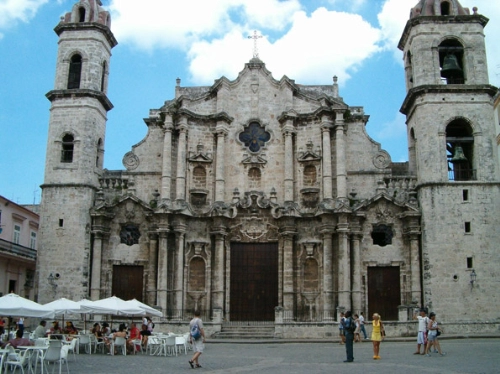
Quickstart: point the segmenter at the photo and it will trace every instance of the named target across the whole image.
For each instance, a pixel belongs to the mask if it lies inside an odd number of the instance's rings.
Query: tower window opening
[[[64,224],[64,220],[63,219],[59,219],[59,227],[61,227],[62,228]]]
[[[438,48],[439,54],[440,74],[443,81],[447,84],[465,84],[465,79],[463,62],[464,60],[464,49],[462,45],[459,41],[452,39],[448,39],[441,43]]]
[[[79,15],[79,21],[77,22],[83,23],[81,22],[85,22],[85,16],[86,12],[84,7],[80,7],[78,11],[79,12],[78,17]]]
[[[468,270],[469,269],[473,268],[473,258],[471,257],[467,257],[466,261],[467,265]]]
[[[471,224],[470,222],[466,222],[465,221],[464,226],[465,233],[470,233],[471,231]]]
[[[61,162],[66,163],[72,163],[73,161],[74,147],[74,139],[72,135],[68,134],[67,134],[63,137],[62,141],[61,158]]]
[[[71,59],[69,68],[68,81],[68,89],[76,89],[80,88],[81,75],[82,67],[82,58],[79,54],[75,54]]]
[[[101,84],[101,91],[104,92],[105,90],[105,81],[107,65],[105,60],[102,64]]]
[[[442,1],[440,5],[441,11],[441,15],[445,16],[450,15],[450,3],[447,1]]]
[[[465,188],[462,192],[463,197],[463,201],[468,201],[469,199],[469,191],[466,189]]]
[[[473,153],[474,140],[471,127],[465,120],[456,120],[449,124],[446,129],[446,140],[449,180],[460,181],[475,180],[475,171],[472,167],[473,163]]]
[[[101,168],[103,165],[103,153],[104,155],[103,143],[102,139],[99,139],[97,143],[97,148],[96,163],[96,167]]]

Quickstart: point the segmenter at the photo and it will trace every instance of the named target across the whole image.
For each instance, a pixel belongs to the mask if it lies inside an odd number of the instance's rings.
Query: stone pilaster
[[[336,159],[336,171],[337,193],[337,199],[347,199],[347,184],[346,161],[346,140],[344,120],[343,116],[345,111],[336,111],[335,130],[336,135],[335,139]]]
[[[283,271],[282,275],[283,283],[283,307],[286,312],[289,313],[294,310],[295,295],[294,284],[293,252],[294,244],[294,237],[296,234],[294,227],[283,227],[280,231],[283,253],[282,252],[283,260]]]
[[[353,313],[359,313],[363,311],[362,306],[362,292],[361,287],[362,281],[361,270],[361,259],[360,242],[362,238],[362,234],[359,230],[359,228],[355,228],[357,229],[352,235],[352,262],[353,260],[352,269],[352,307]]]
[[[188,127],[187,124],[187,119],[183,118],[180,123],[178,128],[179,130],[178,148],[177,157],[177,165],[176,188],[176,200],[185,200],[186,176],[186,158],[187,136]]]
[[[330,133],[331,123],[327,115],[322,116],[322,138],[323,148],[322,152],[323,156],[322,160],[323,186],[323,200],[332,200],[332,180],[331,147],[331,135]]]
[[[157,304],[161,307],[163,311],[166,311],[167,305],[167,288],[168,252],[168,231],[167,230],[159,232],[160,238],[158,253],[158,269],[157,292]]]
[[[294,202],[294,191],[293,186],[294,182],[293,141],[294,128],[293,127],[293,120],[287,120],[287,124],[282,129],[284,136],[285,148],[284,171],[284,202]]]
[[[174,280],[173,291],[175,303],[175,308],[180,312],[183,308],[183,298],[184,294],[183,289],[184,281],[184,250],[185,234],[187,226],[183,223],[176,223],[173,228],[175,235],[175,242],[176,244],[174,262],[175,260],[174,273]]]
[[[90,293],[91,300],[99,300],[101,297],[100,293],[101,287],[101,272],[102,256],[103,234],[102,232],[94,232],[93,251],[92,273],[91,288],[91,295]]]
[[[214,309],[219,309],[223,310],[224,306],[224,264],[225,242],[225,238],[227,234],[225,227],[220,226],[213,228],[211,233],[214,237],[215,241],[215,251],[213,271],[212,292],[212,304]]]
[[[335,316],[335,312],[333,308],[333,256],[332,235],[334,231],[334,226],[323,226],[320,230],[323,242],[323,298],[324,320],[333,320]]]
[[[225,182],[225,138],[228,132],[227,128],[223,123],[218,123],[215,131],[217,138],[216,166],[215,185],[215,202],[224,202]]]
[[[420,242],[419,244],[420,234],[409,234],[410,248],[410,257],[411,279],[411,303],[415,303],[415,301],[418,306],[420,304],[422,299],[421,284],[420,280],[421,278],[420,257],[419,252]]]
[[[162,200],[170,200],[171,196],[171,180],[172,176],[171,173],[172,167],[171,163],[172,143],[172,136],[173,126],[172,117],[169,113],[165,119],[164,131],[163,152],[162,178],[161,197]]]
[[[154,232],[149,234],[149,245],[148,260],[147,269],[148,277],[146,287],[146,302],[150,305],[157,305],[156,294],[156,283],[158,275],[158,265],[156,256],[158,243],[158,233]]]
[[[338,284],[339,306],[344,307],[349,311],[351,307],[351,296],[350,281],[351,277],[350,270],[350,253],[348,233],[348,223],[339,223],[337,228],[338,240]]]

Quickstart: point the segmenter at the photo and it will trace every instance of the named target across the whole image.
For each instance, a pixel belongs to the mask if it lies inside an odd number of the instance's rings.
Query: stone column
[[[292,317],[291,313],[294,309],[294,299],[295,295],[294,288],[294,283],[293,252],[294,236],[296,233],[293,227],[285,227],[281,229],[280,236],[282,237],[283,249],[283,307],[287,316],[288,317]]]
[[[218,123],[215,131],[217,138],[216,166],[215,185],[215,202],[224,202],[225,182],[225,136],[227,135],[228,131],[227,127],[222,123]]]
[[[294,193],[293,186],[294,182],[293,141],[294,128],[293,127],[293,120],[287,120],[287,124],[282,129],[284,135],[285,141],[285,147],[284,170],[284,199],[285,203],[294,201]]]
[[[176,200],[185,200],[186,176],[186,158],[187,136],[187,119],[183,118],[181,123],[178,128],[179,130],[178,148],[177,157],[177,165],[176,188]]]
[[[409,235],[410,245],[410,257],[411,279],[411,302],[412,304],[416,302],[417,305],[420,305],[422,299],[421,286],[421,281],[420,283],[421,275],[420,261],[419,250],[419,235],[413,233]]]
[[[158,269],[157,256],[158,234],[155,232],[149,234],[149,248],[147,270],[148,277],[147,281],[146,290],[146,300],[149,305],[157,305],[156,294],[156,282],[158,275]]]
[[[99,300],[101,297],[100,293],[101,285],[101,275],[102,253],[102,246],[103,232],[95,232],[94,235],[93,247],[92,270],[91,293],[91,300]]]
[[[323,244],[323,300],[324,316],[325,320],[333,320],[335,313],[333,307],[333,256],[332,239],[332,235],[334,231],[334,227],[330,226],[325,226],[320,229],[320,233],[322,234]]]
[[[323,200],[332,200],[332,176],[331,153],[331,140],[330,133],[331,123],[328,117],[325,114],[322,118],[322,139],[323,147],[322,151],[323,159],[322,157],[323,190]]]
[[[346,223],[339,223],[337,229],[339,243],[338,264],[338,284],[339,306],[344,307],[349,311],[351,307],[350,296],[350,257],[350,253],[348,239],[348,228]]]
[[[183,296],[184,262],[184,248],[185,234],[187,226],[183,223],[178,223],[174,225],[173,229],[175,233],[176,243],[175,253],[174,280],[174,287],[173,291],[175,303],[175,307],[180,316],[183,309]]]
[[[346,161],[346,139],[344,129],[344,110],[340,111],[336,111],[335,129],[336,133],[335,147],[336,149],[336,170],[337,192],[337,199],[347,199],[347,184]]]
[[[211,233],[214,237],[215,241],[215,248],[213,272],[212,289],[212,303],[213,309],[224,309],[224,264],[225,242],[225,237],[227,233],[225,228],[221,226],[217,227],[214,227]]]
[[[171,171],[172,167],[171,163],[172,145],[172,134],[173,126],[172,117],[169,113],[165,119],[164,131],[163,152],[162,178],[161,199],[164,200],[170,200],[171,196],[171,177],[172,179]]]
[[[360,231],[355,231],[352,236],[352,258],[353,262],[352,271],[352,305],[353,313],[357,313],[359,314],[362,310],[362,293],[361,286],[362,282],[361,275],[361,263],[360,242],[362,238],[362,235]]]
[[[157,305],[161,307],[165,314],[167,307],[167,284],[168,276],[167,278],[168,252],[168,240],[167,242],[168,235],[168,231],[159,231],[160,239],[158,251],[158,266],[157,295]]]

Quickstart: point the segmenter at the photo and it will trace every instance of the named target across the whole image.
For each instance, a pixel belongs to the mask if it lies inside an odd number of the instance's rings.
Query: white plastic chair
[[[57,340],[52,340],[49,342],[49,346],[44,356],[44,362],[48,364],[53,363],[54,364],[53,368],[52,373],[54,373],[56,364],[59,363],[59,374],[61,374],[63,360],[66,364],[67,368],[67,373],[69,374],[69,369],[67,359],[67,355],[68,351],[67,350],[69,346],[62,346],[62,342]]]
[[[187,355],[187,344],[185,336],[177,336],[176,335],[175,340],[176,351],[181,352],[182,348],[184,351],[185,355]]]
[[[68,353],[73,353],[73,356],[76,362],[76,356],[77,346],[79,339],[80,338],[73,338],[67,346],[68,350]]]
[[[144,353],[142,345],[142,340],[140,339],[134,339],[136,340],[132,340],[133,352],[135,354],[139,351],[140,351],[142,355]]]
[[[91,346],[95,347],[94,348],[94,352],[95,354],[100,347],[101,352],[105,353],[104,352],[104,347],[105,345],[104,340],[100,340],[99,342],[98,338],[95,335],[91,334],[90,336]]]
[[[78,348],[79,350],[81,346],[84,346],[85,350],[86,353],[91,354],[92,352],[92,348],[90,335],[79,335],[78,340],[78,344],[79,348]]]
[[[163,342],[165,355],[173,355],[177,356],[176,337],[174,336],[167,336],[167,337],[163,339]]]
[[[111,353],[113,356],[114,352],[114,348],[120,348],[122,353],[122,354],[126,356],[126,350],[127,352],[126,345],[126,339],[123,337],[116,337],[113,342],[112,344]]]
[[[147,339],[146,354],[149,352],[150,355],[156,355],[159,351],[161,347],[161,343],[158,337],[154,336],[149,336],[148,341]]]
[[[24,368],[28,369],[29,362],[30,362],[29,358],[30,356],[29,351],[25,350],[26,351],[15,351],[13,347],[9,345],[9,351],[7,355],[7,358],[5,362],[5,367],[10,366],[12,372],[12,368],[15,367],[15,372],[19,366],[22,372],[24,374]]]

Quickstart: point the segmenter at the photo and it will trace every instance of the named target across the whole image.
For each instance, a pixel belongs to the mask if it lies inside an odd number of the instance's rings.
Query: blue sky
[[[277,80],[286,75],[300,84],[331,84],[333,75],[339,76],[340,94],[350,106],[363,106],[370,117],[366,132],[389,152],[393,161],[407,161],[407,145],[404,118],[398,111],[405,95],[402,55],[396,46],[412,8],[419,0],[190,0],[176,1],[154,0],[102,0],[103,4],[112,14],[112,30],[119,43],[113,50],[110,68],[108,97],[115,106],[108,116],[104,165],[109,170],[123,169],[122,156],[144,137],[147,129],[143,121],[149,114],[149,109],[159,108],[165,101],[173,98],[176,78],[181,78],[181,86],[209,85],[221,76],[233,79],[253,55],[253,42],[247,38],[255,30],[264,37],[258,43],[259,55]],[[40,201],[43,178],[50,103],[44,95],[53,88],[58,39],[53,30],[62,15],[71,9],[76,0],[0,0],[0,194],[20,204],[28,204]],[[485,30],[491,83],[500,86],[500,8],[496,0],[460,0],[463,7],[476,7],[491,20]]]

